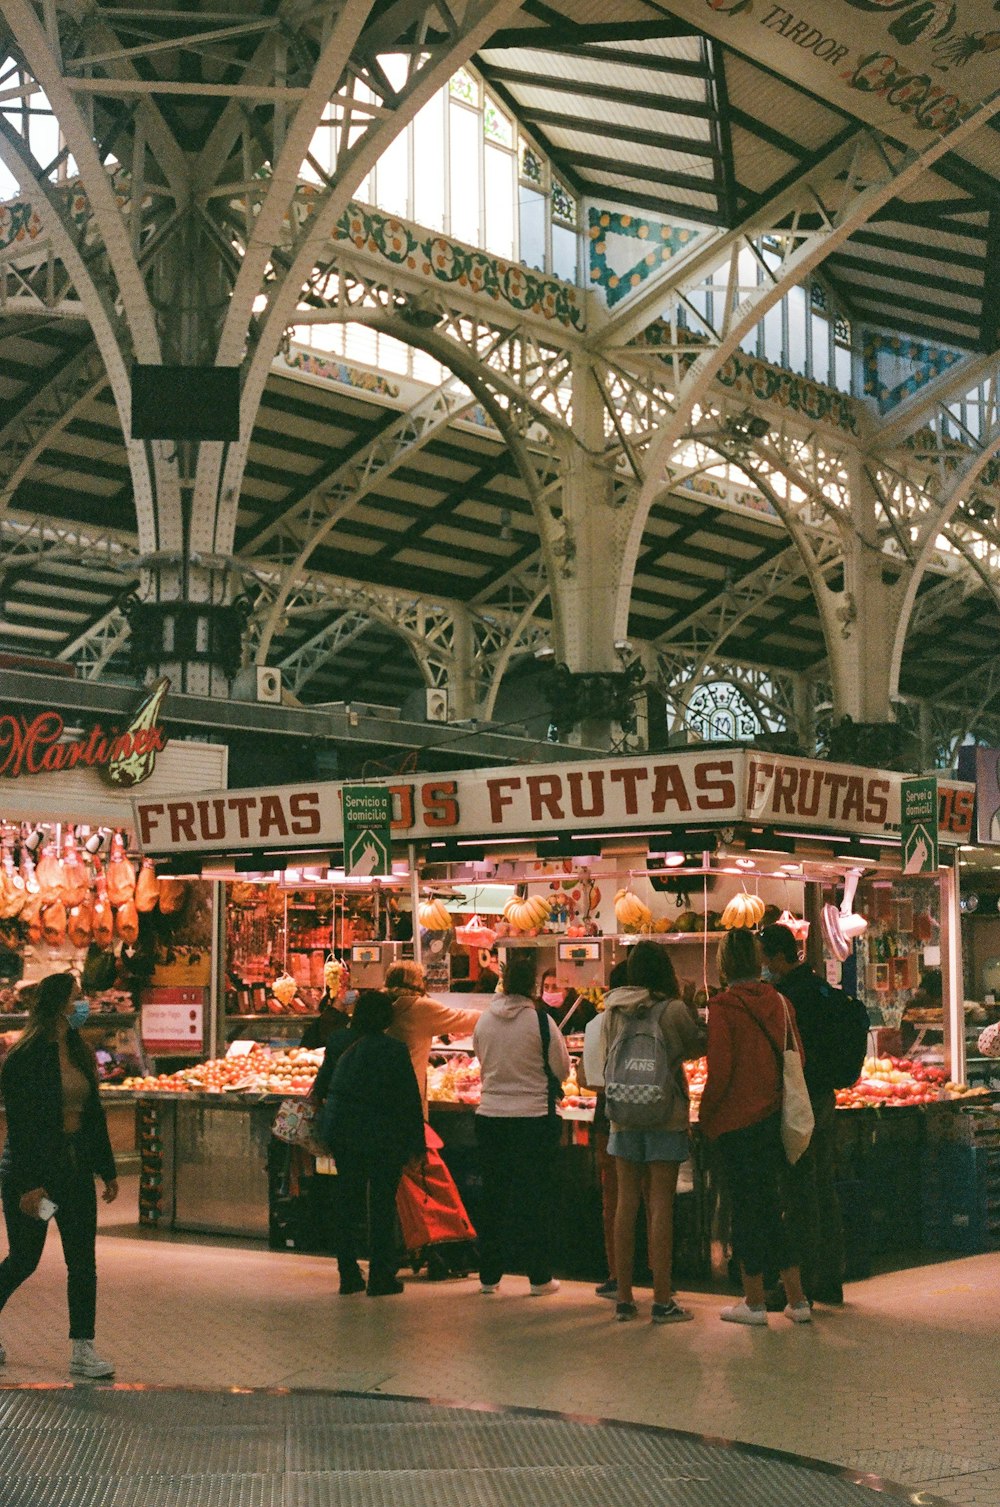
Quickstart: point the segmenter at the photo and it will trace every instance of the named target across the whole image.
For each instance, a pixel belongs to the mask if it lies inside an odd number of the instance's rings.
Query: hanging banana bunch
[[[436,898],[431,900],[421,902],[418,907],[418,919],[422,928],[429,931],[448,931],[452,925],[452,920],[450,914],[442,901]]]
[[[765,902],[758,896],[743,892],[733,897],[727,905],[722,915],[722,926],[726,929],[752,929],[759,925],[765,913]]]
[[[528,934],[539,931],[549,919],[551,902],[549,898],[539,895],[532,896],[514,896],[504,906],[503,915],[513,931],[524,934]]]
[[[616,893],[614,903],[617,923],[623,932],[634,933],[644,931],[652,926],[652,911],[629,889],[621,889]]]

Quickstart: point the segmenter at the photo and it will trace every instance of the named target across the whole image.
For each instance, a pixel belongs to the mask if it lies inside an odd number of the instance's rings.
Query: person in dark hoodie
[[[741,1267],[744,1301],[723,1309],[719,1317],[728,1322],[764,1327],[768,1324],[763,1271],[768,1252],[776,1251],[787,1301],[783,1314],[795,1323],[809,1323],[812,1314],[804,1294],[792,1233],[782,1217],[781,1181],[786,1163],[781,1139],[782,1055],[788,1030],[804,1059],[792,1009],[774,987],[761,979],[757,938],[749,930],[730,930],[719,949],[719,975],[726,988],[710,1002],[708,1029],[708,1071],[698,1119],[706,1138],[718,1142],[731,1201],[734,1253]]]
[[[615,1224],[616,1320],[625,1322],[638,1316],[633,1294],[635,1227],[639,1203],[646,1193],[650,1264],[654,1282],[652,1322],[667,1323],[691,1319],[693,1315],[674,1301],[672,1288],[673,1207],[679,1168],[688,1155],[689,1106],[682,1061],[702,1056],[706,1037],[693,1009],[684,1003],[674,969],[664,945],[641,940],[629,949],[625,985],[606,994],[600,1041],[606,1065],[627,1018],[658,1011],[658,1025],[664,1041],[669,1073],[677,1088],[664,1124],[643,1130],[625,1129],[612,1124],[607,1152],[615,1159],[617,1190]]]
[[[533,953],[509,954],[503,972],[503,990],[480,1016],[472,1039],[481,1067],[481,1102],[475,1118],[482,1179],[482,1197],[477,1223],[480,1254],[480,1291],[492,1295],[516,1259],[515,1251],[520,1248],[533,1297],[558,1291],[551,1264],[551,1222],[554,1199],[553,1179],[560,1124],[550,1100],[550,1080],[567,1078],[571,1064],[564,1038],[535,1005],[536,965]]]
[[[393,1019],[392,996],[378,990],[360,992],[349,1030],[350,1044],[336,1063],[321,1120],[323,1136],[332,1149],[337,1164],[341,1206],[337,1229],[337,1251],[341,1294],[360,1291],[365,1285],[357,1259],[356,1232],[363,1224],[367,1202],[370,1258],[367,1291],[370,1298],[402,1293],[404,1285],[397,1280],[395,1244],[396,1192],[404,1166],[425,1156],[424,1122],[419,1088],[406,1046],[384,1034]]]

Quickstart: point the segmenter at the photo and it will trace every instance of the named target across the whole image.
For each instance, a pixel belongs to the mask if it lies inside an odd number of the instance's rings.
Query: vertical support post
[[[419,902],[419,880],[417,866],[416,844],[410,842],[407,847],[410,884],[410,893],[412,913],[412,929],[414,953],[414,959],[418,964],[422,963],[422,947],[418,912]]]
[[[945,1050],[950,1078],[955,1082],[964,1082],[966,1066],[963,974],[961,944],[961,919],[959,901],[959,864],[957,850],[950,865],[942,865],[940,869],[940,893],[943,999]]]
[[[220,985],[225,962],[225,924],[226,908],[224,903],[223,882],[215,879],[212,885],[213,922],[212,927],[213,941],[209,999],[207,1057],[214,1060],[219,1054],[219,1048],[222,1037],[222,1017],[224,1013],[224,990]]]

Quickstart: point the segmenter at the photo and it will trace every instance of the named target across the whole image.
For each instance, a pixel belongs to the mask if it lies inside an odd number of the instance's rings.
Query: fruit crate
[[[1000,1149],[944,1143],[927,1146],[922,1159],[921,1224],[923,1243],[927,1248],[973,1254],[1000,1249]]]

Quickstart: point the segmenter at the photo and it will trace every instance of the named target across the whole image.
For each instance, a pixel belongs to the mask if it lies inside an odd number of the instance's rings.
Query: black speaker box
[[[132,372],[131,405],[131,435],[136,439],[234,441],[239,438],[240,412],[240,375],[238,367],[154,365],[134,364]]]

